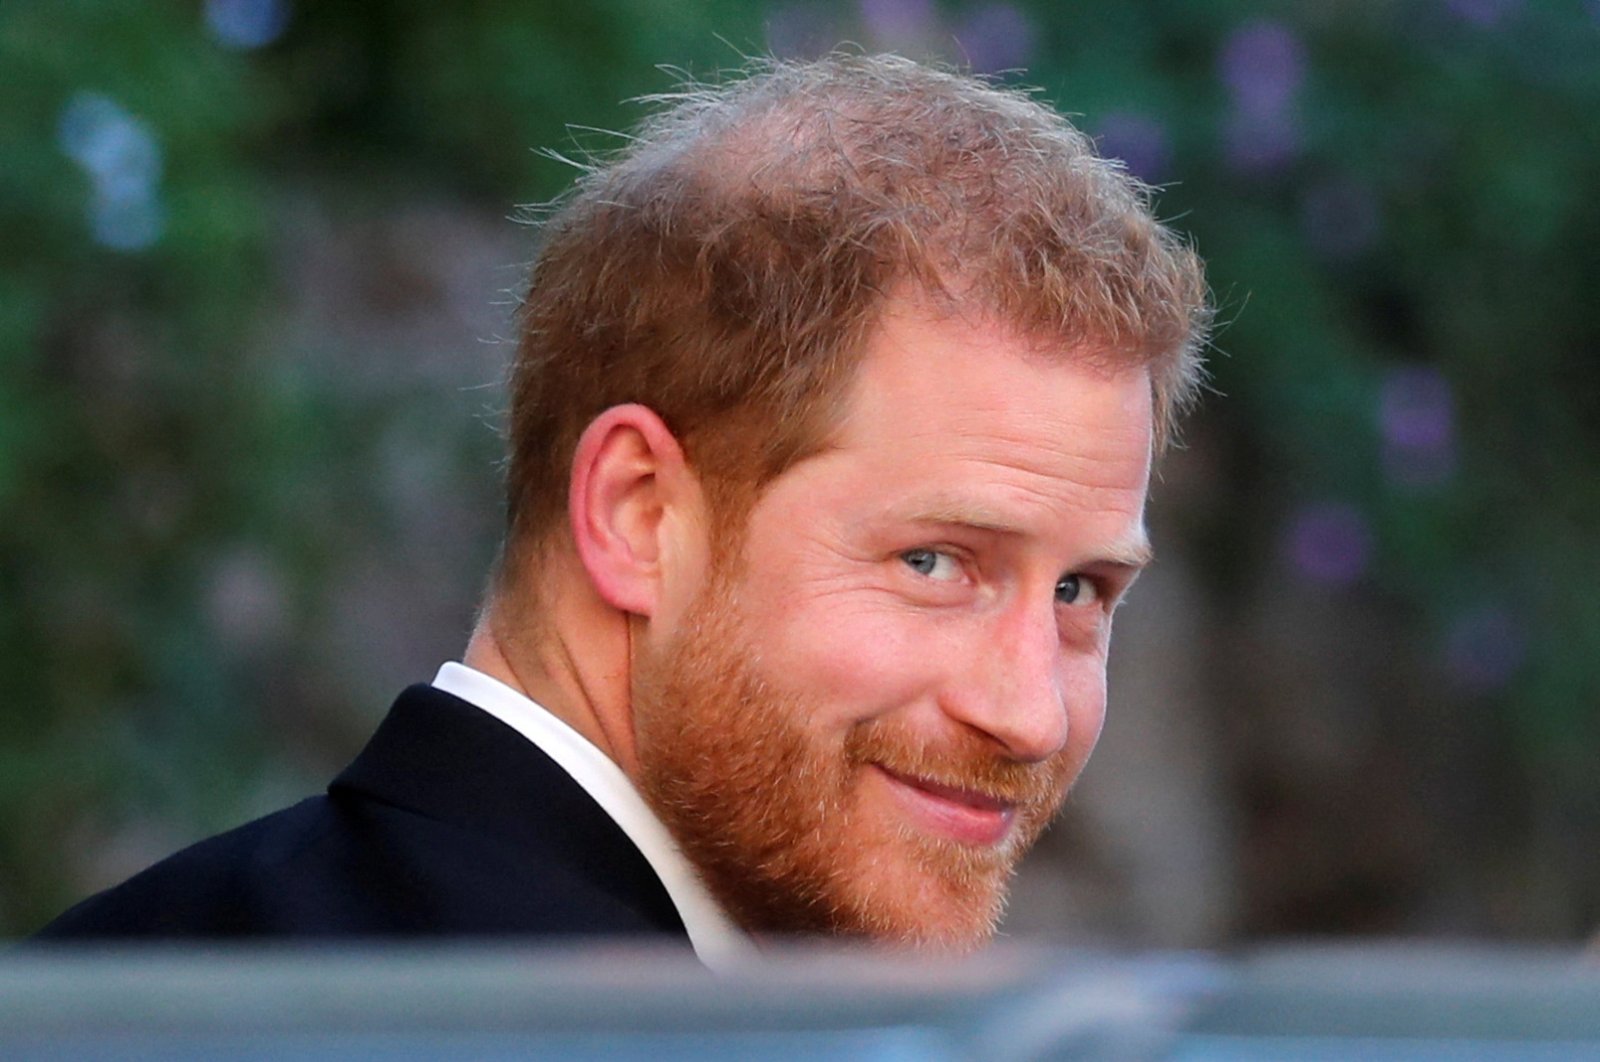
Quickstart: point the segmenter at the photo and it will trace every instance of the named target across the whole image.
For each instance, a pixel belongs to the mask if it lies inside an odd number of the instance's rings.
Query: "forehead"
[[[922,303],[903,298],[889,301],[878,327],[871,334],[836,437],[840,445],[911,444],[923,441],[956,455],[974,447],[1029,450],[1040,460],[1060,459],[1072,463],[1108,461],[1120,466],[1128,457],[1146,464],[1151,442],[1152,413],[1148,371],[1138,366],[1109,368],[1090,351],[1069,349],[1027,336],[985,314],[936,312]]]
[[[1057,535],[1067,526],[1098,540],[1139,537],[1151,450],[1152,411],[1148,373],[1141,367],[1108,368],[1087,352],[1052,348],[984,315],[937,312],[915,300],[892,298],[871,335],[827,449],[792,470],[794,517],[807,507],[825,506],[864,520],[886,514],[933,523],[965,523]]]
[[[1058,411],[1090,413],[1115,393],[1121,404],[1108,412],[1134,431],[1147,416],[1148,398],[1137,393],[1148,389],[1149,375],[1144,367],[1110,365],[1091,344],[1072,347],[1061,340],[1033,337],[987,313],[936,308],[924,300],[901,297],[889,299],[869,336],[851,395],[858,411],[869,414],[875,402],[889,400],[948,410],[953,414],[979,416],[987,406],[1022,413],[1030,408],[1026,397],[1043,384],[1052,398],[1072,396],[1071,408]]]

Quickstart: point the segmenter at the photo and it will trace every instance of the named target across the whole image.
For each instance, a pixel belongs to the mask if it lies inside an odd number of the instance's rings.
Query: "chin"
[[[1012,869],[1018,855],[1007,846],[971,846],[917,833],[902,826],[893,831],[896,836],[873,849],[863,848],[854,866],[835,876],[834,932],[839,935],[865,938],[886,947],[955,954],[970,953],[991,942],[1004,911]]]

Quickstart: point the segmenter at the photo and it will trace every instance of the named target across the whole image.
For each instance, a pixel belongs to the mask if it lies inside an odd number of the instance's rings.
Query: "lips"
[[[914,820],[925,829],[963,843],[984,846],[998,844],[1008,833],[1015,814],[1015,804],[993,795],[899,772],[880,764],[872,765],[888,782],[890,790]]]

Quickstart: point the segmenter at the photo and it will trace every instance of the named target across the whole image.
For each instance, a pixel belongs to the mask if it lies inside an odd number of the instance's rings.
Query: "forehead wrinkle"
[[[1024,530],[1015,517],[981,500],[951,495],[937,495],[930,498],[920,498],[892,512],[892,518],[914,523],[956,525],[1004,534],[1021,534]]]
[[[1039,496],[1046,504],[1059,494],[1079,495],[1087,491],[1121,491],[1129,469],[1124,465],[1129,448],[1111,436],[1120,435],[1120,427],[1104,431],[1059,432],[1046,444],[1022,430],[1009,430],[1006,421],[998,418],[967,432],[950,432],[935,424],[911,429],[897,439],[882,439],[877,446],[887,459],[902,463],[909,452],[924,453],[933,461],[949,462],[950,467],[973,463],[994,468],[991,482]],[[1143,464],[1146,450],[1135,450]]]
[[[984,485],[983,494],[941,490],[908,498],[888,509],[891,520],[933,525],[959,526],[1013,536],[1027,536],[1061,528],[1083,529],[1099,521],[1095,519],[1087,523],[1081,518],[1114,514],[1126,519],[1130,526],[1115,535],[1114,540],[1094,550],[1107,563],[1141,566],[1150,559],[1150,548],[1144,523],[1142,501],[1131,506],[1116,501],[1099,505],[1078,496],[1084,488],[1078,487],[1066,493],[993,482]],[[1003,496],[986,497],[989,492]],[[1088,488],[1096,494],[1100,488]]]
[[[930,439],[942,449],[967,441],[979,444],[994,442],[1010,447],[1091,458],[1121,452],[1131,437],[1148,437],[1148,421],[1137,408],[1128,408],[1109,418],[1102,409],[1076,409],[1070,402],[1042,407],[1011,390],[996,394],[980,388],[963,392],[961,407],[938,409],[938,415],[920,420],[901,435],[900,440]],[[906,396],[896,396],[869,407],[866,402],[854,402],[839,424],[842,434],[870,434],[872,426],[884,417],[889,402],[906,403]],[[912,397],[911,404],[924,405]]]

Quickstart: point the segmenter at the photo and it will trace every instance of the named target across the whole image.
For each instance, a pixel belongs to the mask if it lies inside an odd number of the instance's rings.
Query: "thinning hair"
[[[654,409],[678,438],[714,500],[747,497],[825,442],[887,293],[910,284],[953,307],[976,308],[1071,356],[1149,367],[1160,448],[1197,389],[1210,311],[1201,263],[1186,243],[1152,216],[1149,190],[1051,109],[1022,92],[891,56],[832,55],[816,62],[763,61],[739,79],[653,98],[660,106],[616,156],[586,172],[548,216],[522,308],[509,411],[508,530],[503,577],[547,541],[565,516],[571,463],[583,428],[606,407],[635,401]]]

